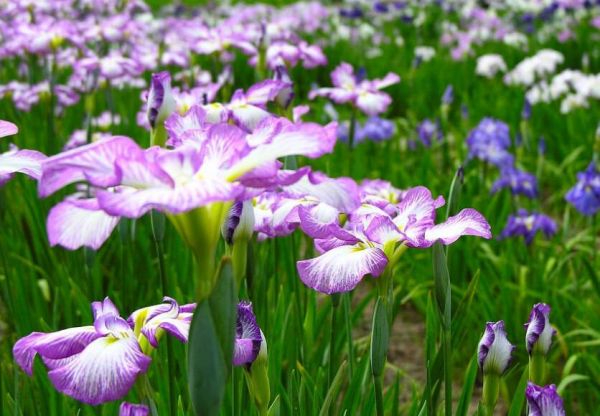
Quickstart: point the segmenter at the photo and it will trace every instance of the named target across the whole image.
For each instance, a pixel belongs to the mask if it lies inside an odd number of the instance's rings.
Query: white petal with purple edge
[[[366,114],[371,116],[379,114],[385,112],[387,108],[392,101],[390,96],[384,93],[376,92],[378,93],[369,92],[365,91],[358,94],[356,101],[356,106],[360,109]]]
[[[314,259],[298,261],[297,268],[301,279],[305,285],[322,293],[329,294],[349,291],[355,288],[365,275],[370,274],[378,277],[384,270],[388,260],[382,250],[376,247],[361,247],[357,245],[345,245],[333,249]]]
[[[84,200],[66,200],[58,204],[51,209],[47,219],[47,228],[48,236],[51,246],[59,245],[70,250],[74,250],[84,246],[97,250],[106,240],[119,222],[119,217],[111,216],[101,210],[96,199]]]
[[[440,240],[446,245],[455,242],[460,236],[467,235],[478,236],[487,239],[491,238],[491,227],[485,218],[477,211],[471,208],[461,210],[457,215],[448,218],[444,223],[438,224],[426,230],[425,235],[426,244],[430,245]]]
[[[46,159],[45,155],[39,152],[25,149],[21,150],[14,148],[7,152],[0,154],[0,176],[8,175],[19,172],[27,175],[35,179],[40,179],[42,172],[42,161]]]
[[[0,138],[8,136],[17,134],[18,132],[18,128],[14,123],[3,120],[0,120]]]
[[[120,339],[109,336],[97,339],[90,344],[67,365],[50,371],[48,375],[57,390],[87,404],[95,405],[123,398],[133,386],[138,375],[145,373],[151,360],[151,358],[142,353],[136,338],[130,335]]]

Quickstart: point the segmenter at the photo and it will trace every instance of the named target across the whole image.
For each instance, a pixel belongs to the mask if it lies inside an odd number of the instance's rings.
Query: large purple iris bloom
[[[367,209],[362,207],[350,216],[350,220],[343,226],[336,223],[324,224],[302,206],[299,211],[302,230],[315,239],[315,247],[323,254],[313,259],[298,261],[297,268],[301,279],[308,287],[327,294],[350,291],[355,287],[365,275],[369,274],[375,277],[381,275],[388,265],[393,265],[405,247],[423,248],[429,247],[437,241],[447,244],[455,242],[460,236],[469,235],[491,238],[490,226],[483,216],[474,209],[465,209],[441,224],[435,224],[435,210],[444,204],[444,199],[440,197],[434,199],[426,187],[416,187],[407,191],[400,202],[387,212],[378,206],[372,206]]]
[[[170,333],[186,343],[195,304],[180,306],[171,298],[165,298],[166,304],[153,306],[134,312],[128,320],[123,319],[110,299],[106,298],[101,302],[92,302],[92,309],[94,320],[93,325],[67,329],[51,333],[34,332],[27,336],[18,340],[13,349],[13,354],[17,363],[28,375],[32,376],[34,357],[39,355],[48,369],[48,376],[57,390],[82,402],[95,405],[123,398],[131,388],[139,375],[146,372],[151,361],[149,354],[152,347],[158,347],[157,338],[164,330]]]

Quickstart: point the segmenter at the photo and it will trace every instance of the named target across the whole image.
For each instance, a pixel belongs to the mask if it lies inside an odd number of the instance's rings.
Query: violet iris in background
[[[600,209],[600,173],[597,168],[594,160],[588,166],[586,170],[577,174],[578,181],[575,186],[570,189],[564,198],[577,209],[582,215],[591,216],[597,213]]]
[[[550,238],[557,233],[557,225],[553,219],[543,214],[535,212],[530,213],[524,209],[519,209],[517,214],[509,216],[507,223],[501,234],[501,238],[523,236],[527,244],[531,244],[536,234],[539,232],[543,233],[548,238]]]
[[[422,144],[426,147],[430,147],[432,144],[434,139],[441,141],[443,137],[442,131],[438,121],[434,122],[428,119],[424,119],[417,127],[417,131],[418,137]]]
[[[508,150],[511,144],[509,126],[501,121],[490,118],[484,118],[477,127],[471,130],[466,142],[469,150],[469,157],[486,161],[498,167],[512,165],[514,159]]]
[[[511,166],[506,166],[501,169],[501,176],[493,184],[491,192],[495,193],[504,188],[509,188],[513,195],[523,195],[529,198],[536,198],[538,194],[537,178],[532,174],[521,170]]]

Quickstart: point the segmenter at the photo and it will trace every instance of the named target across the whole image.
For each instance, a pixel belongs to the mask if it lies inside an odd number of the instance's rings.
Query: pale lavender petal
[[[277,80],[265,80],[256,84],[255,84],[248,89],[245,95],[245,101],[250,104],[262,106],[266,105],[270,101],[274,100],[281,90],[290,86],[285,82]]]
[[[110,299],[109,297],[105,297],[104,301],[98,301],[92,302],[91,307],[94,319],[95,320],[99,319],[101,316],[106,315],[120,316],[118,309]]]
[[[418,186],[408,190],[398,205],[398,214],[393,220],[399,230],[405,234],[411,246],[420,246],[425,234],[425,230],[433,226],[435,219],[435,209],[443,203],[443,198],[439,198],[434,200],[429,189],[422,186]]]
[[[95,340],[65,366],[49,371],[48,376],[57,390],[87,404],[95,405],[123,398],[133,386],[138,375],[145,373],[150,363],[151,359],[142,352],[136,338],[132,336],[125,336],[121,338],[106,336]]]
[[[0,138],[8,136],[17,134],[18,132],[18,127],[14,124],[11,122],[3,120],[0,120]]]
[[[349,291],[355,288],[365,275],[370,274],[375,277],[380,275],[386,267],[388,260],[382,250],[376,247],[362,247],[358,244],[341,246],[326,252],[320,256],[313,259],[298,261],[297,266],[298,272],[303,283],[309,287],[322,293],[330,294]]]
[[[318,204],[308,207],[300,206],[298,210],[298,215],[300,222],[300,227],[302,231],[313,238],[325,239],[331,236],[331,225],[338,225],[338,219],[339,211],[336,209],[326,204]]]
[[[39,192],[41,196],[48,196],[64,186],[75,182],[87,180],[92,184],[99,187],[107,187],[119,184],[120,178],[116,168],[115,163],[120,157],[141,154],[142,150],[132,139],[122,136],[117,136],[73,149],[48,158],[42,164],[42,175],[39,182]]]
[[[460,237],[466,235],[478,236],[487,239],[491,238],[491,227],[485,218],[477,211],[471,208],[467,208],[460,211],[457,215],[450,217],[444,223],[438,224],[426,230],[425,235],[425,245],[430,245],[439,240],[446,245],[453,243]]]
[[[119,222],[119,218],[109,215],[100,209],[97,199],[94,198],[90,199],[80,200],[68,199],[59,203],[50,210],[47,220],[47,228],[48,236],[51,246],[59,245],[70,250],[74,250],[84,246],[97,250],[106,240]]]
[[[343,62],[331,72],[331,76],[332,84],[336,87],[340,88],[351,89],[355,87],[356,83],[356,77],[354,72],[354,68],[349,63]]]
[[[98,334],[93,326],[86,326],[67,329],[51,333],[46,333],[34,332],[29,335],[18,340],[13,347],[13,355],[17,363],[28,375],[32,375],[33,367],[33,361],[37,353],[44,358],[57,359],[62,359],[79,353],[90,343],[102,335]]]
[[[380,79],[376,79],[371,82],[372,85],[377,89],[382,89],[400,82],[400,76],[394,73],[390,72],[384,78]]]
[[[366,114],[372,116],[385,112],[392,101],[390,96],[388,94],[380,92],[362,92],[364,93],[359,93],[356,99],[356,106]]]
[[[8,176],[18,172],[23,173],[35,179],[40,179],[42,172],[42,163],[47,157],[43,154],[39,152],[25,149],[19,150],[15,147],[7,152],[0,154],[0,177]]]

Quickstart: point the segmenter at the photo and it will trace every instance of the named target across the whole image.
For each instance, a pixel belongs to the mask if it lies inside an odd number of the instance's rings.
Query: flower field
[[[600,415],[600,1],[580,0],[217,2],[139,0],[0,0],[0,415],[270,415],[511,415],[545,416]]]

